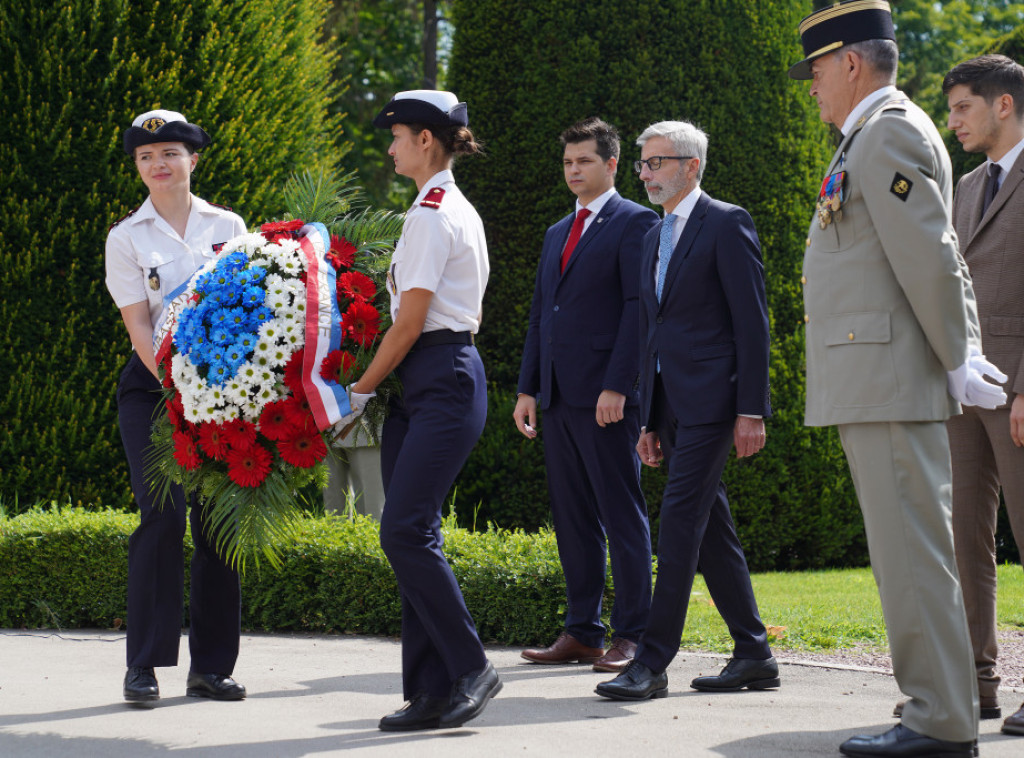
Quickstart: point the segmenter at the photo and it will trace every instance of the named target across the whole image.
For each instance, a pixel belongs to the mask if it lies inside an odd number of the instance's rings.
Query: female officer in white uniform
[[[164,504],[156,503],[144,474],[146,452],[150,446],[150,429],[161,398],[152,339],[166,296],[190,278],[196,270],[215,255],[215,246],[247,231],[242,219],[230,210],[207,203],[190,192],[190,176],[202,150],[211,142],[207,133],[178,113],[157,109],[138,116],[123,135],[123,143],[150,194],[145,203],[111,228],[106,245],[106,285],[121,313],[134,350],[120,378],[117,394],[119,426],[129,465],[133,492],[140,511],[140,524],[129,540],[128,591],[127,671],[124,682],[124,699],[134,703],[147,703],[160,698],[154,667],[177,665],[183,600],[183,544],[186,504],[182,488],[175,486]],[[199,506],[194,500],[190,518],[195,548],[191,564],[190,628],[189,639],[191,662],[185,694],[227,701],[245,698],[245,688],[231,678],[238,651],[240,632],[240,594],[238,574],[229,568],[206,540]]]
[[[350,388],[354,409],[359,410],[383,378],[396,369],[403,386],[402,396],[393,400],[383,429],[381,450],[385,500],[381,524],[381,544],[395,572],[402,597],[403,690],[408,705],[381,720],[382,730],[399,731],[459,726],[477,716],[502,686],[484,651],[454,575],[441,550],[441,521],[444,499],[485,426],[486,386],[482,363],[472,340],[480,325],[481,304],[489,270],[485,238],[480,217],[455,185],[451,167],[454,155],[480,152],[468,127],[467,107],[450,92],[422,90],[398,93],[373,121],[376,127],[390,128],[394,139],[388,152],[395,161],[395,172],[415,180],[419,193],[406,218],[388,276],[393,322],[364,376]]]

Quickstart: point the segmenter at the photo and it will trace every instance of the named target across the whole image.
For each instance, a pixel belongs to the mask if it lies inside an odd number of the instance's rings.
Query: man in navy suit
[[[738,458],[756,454],[765,443],[764,417],[770,415],[768,375],[769,335],[763,268],[754,222],[744,209],[709,198],[698,186],[706,165],[707,135],[688,122],[665,121],[650,126],[638,139],[643,159],[634,163],[651,201],[665,208],[665,220],[645,236],[640,274],[641,417],[644,423],[636,450],[648,466],[668,465],[668,479],[662,500],[658,549],[659,567],[649,619],[632,663],[612,681],[599,684],[596,693],[615,700],[640,700],[667,696],[667,667],[678,651],[694,577],[699,565],[711,595],[734,640],[734,655],[720,675],[696,678],[690,686],[707,692],[773,688],[779,686],[778,668],[767,643],[767,634],[758,612],[742,547],[737,537],[721,477],[730,449],[735,445]]]
[[[588,118],[562,133],[564,175],[569,188],[577,197],[576,210],[548,229],[542,249],[519,378],[515,422],[525,437],[536,438],[538,406],[544,413],[544,451],[555,532],[567,588],[568,609],[563,633],[550,647],[523,651],[523,658],[535,663],[554,664],[575,662],[593,664],[596,671],[618,672],[631,660],[648,615],[651,598],[651,548],[646,506],[640,487],[640,467],[633,448],[640,428],[637,405],[638,345],[638,278],[642,238],[658,222],[656,213],[618,195],[614,186],[620,139],[614,127],[597,118]],[[616,597],[610,619],[614,631],[611,649],[604,651],[605,628],[600,619],[606,572],[606,539],[610,550]]]

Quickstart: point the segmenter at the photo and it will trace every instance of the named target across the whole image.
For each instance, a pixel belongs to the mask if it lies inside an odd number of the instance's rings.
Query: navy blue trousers
[[[402,655],[404,696],[407,701],[420,694],[448,698],[455,679],[486,666],[485,653],[453,572],[441,550],[443,540],[441,533],[442,509],[448,492],[482,432],[485,423],[487,402],[484,370],[475,346],[438,345],[411,351],[396,371],[403,385],[402,395],[391,400],[389,415],[383,427],[381,456],[385,499],[380,531],[381,545],[397,577],[402,603]]]
[[[119,427],[129,466],[133,493],[140,512],[140,524],[129,539],[127,666],[159,667],[177,665],[182,625],[184,571],[183,542],[186,514],[186,498],[181,486],[174,486],[163,507],[155,500],[144,474],[146,455],[151,446],[150,431],[161,400],[159,383],[134,352],[120,378],[117,394]],[[201,509],[193,499],[190,516],[194,550],[191,563],[189,644],[192,671],[231,675],[238,655],[240,632],[240,578],[217,554],[205,535]]]
[[[695,574],[699,567],[714,602],[734,639],[734,658],[763,660],[771,656],[766,630],[760,618],[745,559],[731,516],[722,474],[733,440],[734,421],[696,426],[681,426],[675,414],[658,378],[655,383],[653,415],[662,447],[668,478],[661,507],[658,546],[658,570],[648,624],[635,658],[656,672],[663,672],[678,652]]]
[[[606,633],[601,617],[607,562],[606,544],[610,554],[615,597],[610,619],[615,636],[638,641],[646,626],[651,600],[651,545],[647,510],[640,484],[640,462],[635,447],[639,434],[639,410],[634,406],[626,406],[623,420],[600,428],[595,420],[595,408],[573,407],[563,401],[556,390],[543,418],[544,451],[553,521],[566,585],[568,608],[564,628],[584,645],[602,647]]]

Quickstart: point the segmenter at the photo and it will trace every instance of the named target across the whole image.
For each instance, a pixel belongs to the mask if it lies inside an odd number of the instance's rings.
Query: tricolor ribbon
[[[336,297],[336,271],[325,257],[330,248],[330,235],[321,222],[304,225],[300,231],[300,246],[307,262],[305,344],[303,366],[303,386],[318,429],[323,432],[352,411],[345,388],[336,382],[328,382],[320,376],[320,367],[329,352],[340,349],[342,339],[341,316]]]

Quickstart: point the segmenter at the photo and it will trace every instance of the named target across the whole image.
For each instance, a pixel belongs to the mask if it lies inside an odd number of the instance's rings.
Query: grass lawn
[[[752,580],[762,619],[773,636],[772,645],[775,650],[816,651],[859,646],[885,647],[886,637],[877,590],[870,568],[793,573],[770,573],[753,575]],[[698,576],[690,600],[682,647],[729,653],[733,647],[727,630],[712,602],[702,577]],[[1001,628],[1024,629],[1024,571],[1017,564],[1005,564],[998,568],[998,620]]]

